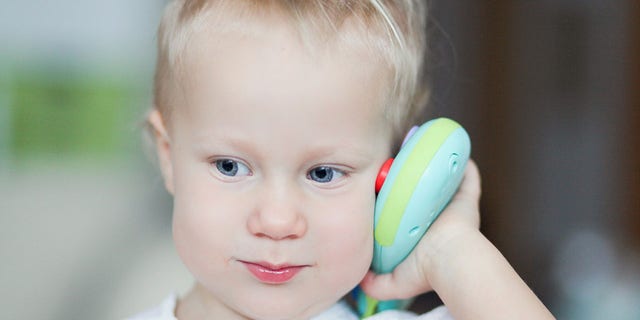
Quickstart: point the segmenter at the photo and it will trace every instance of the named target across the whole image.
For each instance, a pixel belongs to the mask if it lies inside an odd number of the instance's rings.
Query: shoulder
[[[126,318],[126,320],[177,320],[174,313],[177,301],[177,294],[171,294],[163,300],[161,304],[154,307],[131,317]]]
[[[406,311],[394,310],[385,311],[365,319],[368,320],[453,320],[453,318],[445,306],[440,306],[427,313],[419,315]]]

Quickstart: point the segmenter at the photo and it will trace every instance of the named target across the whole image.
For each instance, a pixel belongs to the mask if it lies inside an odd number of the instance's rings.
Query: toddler
[[[169,296],[162,305],[139,315],[133,319],[358,319],[350,306],[341,299],[358,284],[372,297],[385,300],[407,298],[435,289],[446,305],[422,316],[403,311],[385,311],[370,319],[543,319],[552,317],[499,253],[478,230],[480,183],[476,166],[470,162],[457,195],[407,259],[392,274],[377,275],[369,271],[373,248],[374,183],[380,166],[395,152],[409,127],[419,123],[426,97],[422,71],[425,46],[425,5],[421,1],[399,0],[174,0],[167,5],[160,27],[154,106],[147,119],[154,134],[159,163],[166,187],[173,197],[173,237],[178,254],[196,281],[192,289],[182,297]]]

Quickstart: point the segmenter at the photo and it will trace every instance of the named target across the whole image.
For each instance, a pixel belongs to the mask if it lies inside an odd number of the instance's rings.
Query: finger
[[[481,194],[481,180],[478,168],[475,162],[471,159],[469,159],[465,171],[464,176],[458,191],[454,197],[452,201],[461,201],[474,204],[477,204],[480,198]]]
[[[481,194],[481,178],[476,164],[473,160],[469,159],[464,174],[461,184],[450,202],[444,210],[441,215],[434,223],[434,225],[443,225],[460,226],[459,222],[451,224],[450,221],[466,221],[476,228],[480,227],[479,201]]]

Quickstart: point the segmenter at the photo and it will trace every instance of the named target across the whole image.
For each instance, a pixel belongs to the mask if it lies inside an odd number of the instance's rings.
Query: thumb
[[[416,260],[410,256],[409,258],[396,267],[392,273],[382,274],[377,274],[370,270],[361,282],[360,285],[363,291],[369,296],[379,300],[384,300],[407,299],[423,293],[432,290],[421,269],[412,261]]]

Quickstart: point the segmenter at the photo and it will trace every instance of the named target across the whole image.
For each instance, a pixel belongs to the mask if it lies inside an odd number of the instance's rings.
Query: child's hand
[[[436,291],[455,319],[554,319],[553,316],[513,269],[499,251],[479,232],[479,201],[481,190],[478,169],[473,161],[469,161],[461,186],[449,205],[426,233],[411,254],[390,274],[379,275],[369,272],[361,283],[361,287],[368,295],[379,300],[405,299],[432,290]]]
[[[369,295],[380,300],[405,299],[434,289],[430,280],[435,267],[442,264],[438,260],[450,258],[452,253],[448,248],[456,242],[465,240],[467,234],[478,232],[480,218],[478,205],[481,192],[479,172],[475,163],[471,159],[467,165],[461,186],[450,203],[432,225],[410,255],[389,274],[377,275],[371,271],[366,275],[361,284],[362,289]]]

